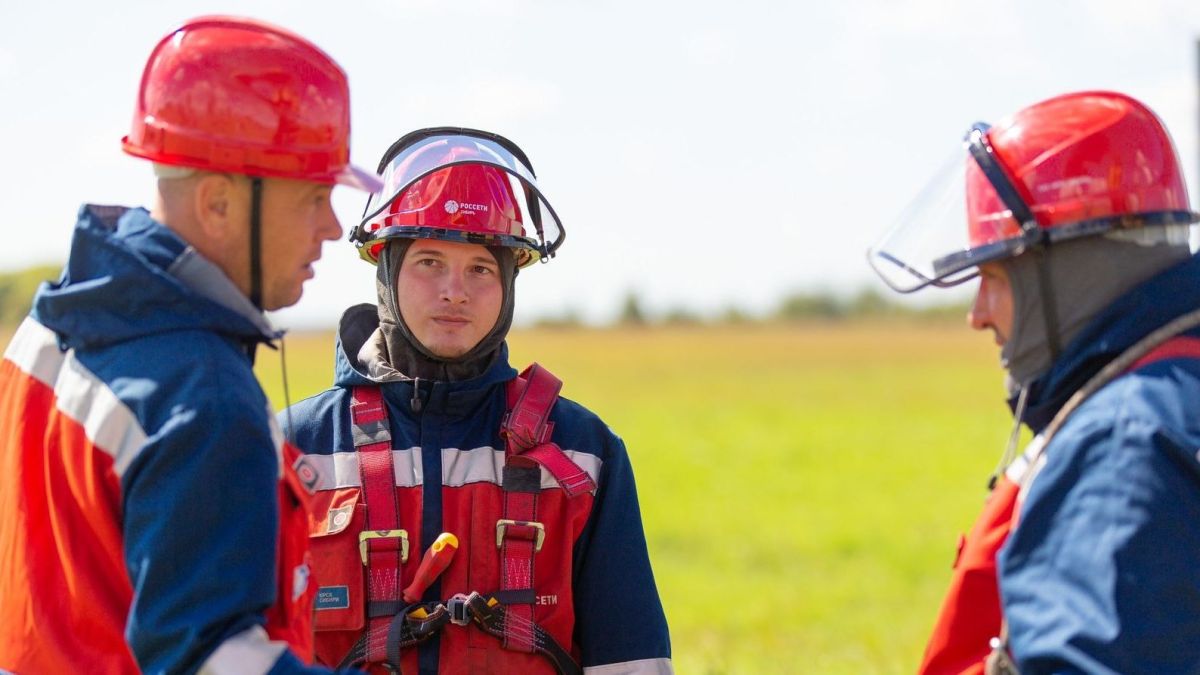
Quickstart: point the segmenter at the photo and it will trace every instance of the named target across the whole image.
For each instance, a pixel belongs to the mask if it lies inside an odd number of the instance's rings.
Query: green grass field
[[[960,324],[850,324],[803,326],[515,331],[509,339],[515,366],[537,360],[564,379],[564,395],[580,401],[601,415],[625,440],[633,460],[652,559],[671,628],[676,668],[681,673],[900,673],[914,671],[948,577],[958,533],[967,528],[983,502],[986,479],[1005,442],[1010,418],[1002,400],[1001,375],[990,336],[974,334]],[[327,387],[332,377],[332,334],[294,335],[287,340],[291,399],[297,400]],[[259,375],[276,406],[283,405],[277,356],[260,351]]]

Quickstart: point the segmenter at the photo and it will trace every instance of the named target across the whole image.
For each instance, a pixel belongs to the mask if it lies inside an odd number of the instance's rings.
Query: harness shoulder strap
[[[535,363],[508,384],[506,392],[509,409],[499,432],[506,442],[505,462],[502,487],[504,491],[503,516],[496,524],[496,544],[500,548],[501,568],[500,589],[492,596],[504,606],[504,620],[488,631],[500,636],[504,648],[516,651],[548,653],[547,643],[555,645],[550,651],[566,654],[544,631],[534,630],[535,574],[535,555],[542,547],[547,532],[537,516],[538,495],[541,489],[541,468],[546,468],[570,498],[595,490],[593,479],[550,440],[553,429],[549,417],[562,385],[559,379]]]
[[[546,441],[552,431],[552,424],[548,421],[551,410],[556,402],[562,386],[562,381],[535,362],[529,366],[516,378],[509,381],[506,389],[508,413],[502,425],[502,434],[505,438],[511,453],[515,446],[526,449]]]
[[[380,387],[362,386],[352,388],[350,409],[353,441],[358,460],[363,499],[366,506],[366,529],[359,534],[359,550],[362,563],[367,569],[367,626],[363,641],[365,649],[362,655],[366,662],[384,662],[386,658],[387,633],[392,619],[404,606],[398,600],[401,596],[401,567],[408,557],[408,533],[400,527],[400,512],[396,497],[391,437],[386,405]]]

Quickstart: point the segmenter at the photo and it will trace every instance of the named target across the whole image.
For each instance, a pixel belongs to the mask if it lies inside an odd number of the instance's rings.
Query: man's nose
[[[980,285],[973,302],[967,314],[967,322],[970,327],[975,330],[984,330],[989,328],[991,324],[991,318],[988,303],[985,297],[985,290],[984,283],[981,279]]]
[[[321,236],[323,241],[329,241],[341,239],[343,234],[343,229],[337,216],[331,212],[321,231]]]
[[[444,300],[455,303],[461,303],[467,301],[468,297],[466,286],[461,273],[452,270],[444,276],[443,283],[442,296]]]

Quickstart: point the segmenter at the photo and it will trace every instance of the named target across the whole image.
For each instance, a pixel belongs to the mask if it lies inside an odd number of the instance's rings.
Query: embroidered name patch
[[[332,586],[328,587],[321,587],[318,589],[315,607],[317,611],[325,610],[344,609],[349,608],[349,599],[348,586]]]

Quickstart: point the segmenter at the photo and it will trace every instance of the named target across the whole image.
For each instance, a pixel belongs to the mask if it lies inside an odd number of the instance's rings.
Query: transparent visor
[[[968,177],[977,184],[985,179],[970,151],[972,134],[968,134],[927,183],[880,240],[868,250],[868,261],[877,274],[894,290],[905,293],[929,286],[950,287],[976,277],[978,264],[1018,254],[1026,242],[1015,227],[1011,211],[1000,206],[990,186],[976,191],[986,191],[999,208],[968,227]]]
[[[514,183],[514,192],[526,217],[524,224],[526,237],[531,247],[537,249],[540,259],[545,260],[553,255],[565,237],[565,231],[557,214],[538,186],[532,171],[509,150],[499,143],[486,138],[463,134],[442,134],[424,138],[403,149],[388,164],[381,173],[383,188],[369,198],[361,223],[366,224],[386,209],[390,203],[416,182],[428,175],[446,167],[467,164],[477,164],[493,166],[506,172]]]

